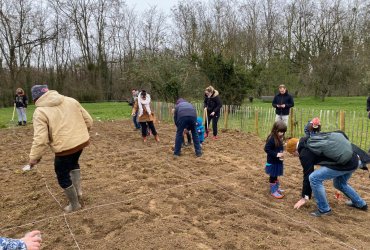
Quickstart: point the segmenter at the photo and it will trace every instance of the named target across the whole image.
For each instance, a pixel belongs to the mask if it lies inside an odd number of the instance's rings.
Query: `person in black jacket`
[[[16,93],[14,99],[14,104],[16,108],[18,116],[18,124],[19,126],[24,125],[26,125],[27,121],[26,110],[28,103],[28,99],[23,89],[21,88],[17,88]]]
[[[208,137],[209,131],[209,124],[212,120],[213,135],[213,139],[218,139],[218,129],[217,125],[220,115],[220,111],[222,107],[222,103],[219,96],[219,92],[216,90],[211,86],[210,86],[205,89],[204,109],[206,110],[207,114],[207,118],[205,122],[205,132],[206,130],[205,138]]]
[[[303,170],[304,175],[302,191],[302,197],[294,206],[294,208],[298,209],[310,199],[313,192],[317,205],[318,209],[310,214],[317,217],[331,214],[331,209],[328,203],[326,196],[325,188],[322,181],[333,179],[334,187],[340,191],[351,200],[346,202],[347,205],[361,210],[365,211],[369,208],[366,203],[351,186],[347,183],[354,171],[362,164],[359,160],[360,159],[357,153],[353,152],[351,159],[343,165],[338,164],[334,165],[328,165],[330,164],[323,165],[318,169],[314,171],[314,165],[320,165],[320,162],[327,161],[332,162],[334,161],[324,156],[319,156],[310,151],[306,144],[309,137],[304,137],[300,139],[292,138],[288,140],[286,148],[287,152],[299,157]]]
[[[283,120],[288,126],[289,114],[290,110],[294,105],[294,101],[292,96],[288,94],[288,92],[285,86],[286,85],[280,85],[279,88],[279,93],[275,96],[273,100],[272,105],[276,110],[276,116],[275,121]]]

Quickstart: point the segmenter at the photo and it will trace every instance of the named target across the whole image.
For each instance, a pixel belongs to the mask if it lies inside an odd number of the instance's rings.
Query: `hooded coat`
[[[72,98],[61,95],[56,91],[50,90],[37,99],[35,104],[36,108],[33,115],[33,120],[34,132],[33,141],[30,154],[30,160],[39,160],[43,156],[45,149],[49,146],[56,155],[67,155],[62,153],[83,145],[81,149],[89,143],[89,131],[93,124],[93,120],[87,111],[81,106],[79,102]]]

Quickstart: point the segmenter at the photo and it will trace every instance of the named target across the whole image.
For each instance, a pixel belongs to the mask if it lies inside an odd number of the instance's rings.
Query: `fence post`
[[[294,131],[295,133],[294,128],[294,111],[292,107],[290,110],[290,117],[289,121],[290,131],[291,136],[294,137]]]
[[[255,109],[255,130],[258,137],[259,135],[259,133],[258,126],[259,128],[258,123],[258,109]]]
[[[340,130],[344,132],[345,132],[345,113],[344,111],[340,111]]]
[[[228,119],[229,109],[229,105],[225,105],[224,120],[224,128],[227,129],[228,127]]]

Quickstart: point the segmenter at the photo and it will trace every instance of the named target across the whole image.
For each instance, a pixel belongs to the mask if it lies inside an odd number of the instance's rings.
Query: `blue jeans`
[[[196,130],[196,117],[186,116],[178,119],[177,124],[177,129],[176,133],[175,144],[174,155],[180,155],[181,151],[181,146],[183,142],[183,133],[184,129],[187,129],[191,131],[194,146],[196,155],[200,155],[201,154],[201,150],[200,143],[197,131]]]
[[[141,128],[140,124],[137,120],[138,112],[136,112],[132,119],[135,127],[136,129],[140,129]]]
[[[326,197],[325,188],[322,181],[333,179],[333,183],[335,188],[339,190],[351,200],[355,206],[360,207],[364,206],[366,203],[351,186],[347,183],[350,178],[352,174],[355,170],[347,171],[340,171],[331,169],[321,165],[320,169],[314,171],[309,177],[310,184],[318,207],[319,211],[323,212],[327,212],[331,209],[329,205]]]

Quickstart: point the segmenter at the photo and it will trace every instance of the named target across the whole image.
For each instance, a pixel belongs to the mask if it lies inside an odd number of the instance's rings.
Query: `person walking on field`
[[[181,97],[176,103],[174,114],[174,121],[177,128],[175,141],[174,156],[180,156],[181,150],[181,146],[184,140],[183,131],[186,129],[191,132],[196,155],[198,157],[202,156],[202,152],[198,135],[196,128],[197,119],[197,115],[196,110],[193,105],[188,102]]]
[[[69,205],[64,208],[65,213],[75,211],[81,208],[79,200],[82,195],[80,177],[80,167],[78,161],[83,150],[89,143],[89,131],[92,127],[93,121],[88,112],[74,99],[60,94],[54,90],[49,90],[47,85],[36,85],[31,88],[32,98],[35,103],[36,108],[33,115],[34,134],[33,141],[29,157],[30,157],[29,165],[32,167],[40,161],[48,145],[55,154],[54,164],[55,170],[59,185],[63,188],[66,195],[69,201]]]
[[[283,141],[286,130],[287,132],[287,127],[285,123],[281,121],[276,121],[273,126],[270,134],[267,138],[264,150],[267,154],[267,162],[265,166],[265,171],[269,176],[270,192],[273,197],[280,199],[284,197],[284,195],[281,190],[279,181],[278,176],[283,176],[283,161],[284,157],[283,148]]]
[[[275,121],[279,121],[280,120],[284,122],[288,125],[290,108],[294,107],[294,102],[293,98],[288,92],[285,85],[281,84],[283,85],[279,85],[279,93],[275,96],[273,100],[272,105],[276,110],[275,109],[276,116]]]
[[[142,90],[138,95],[138,97],[134,104],[132,111],[132,116],[134,116],[137,111],[138,119],[139,123],[140,123],[143,141],[144,142],[148,141],[147,140],[148,132],[148,127],[154,136],[155,140],[159,143],[159,137],[157,133],[156,129],[154,125],[154,114],[151,110],[150,104],[151,102],[151,98],[149,94],[144,90]]]
[[[205,122],[205,132],[206,130],[205,138],[209,136],[209,125],[212,120],[213,135],[212,139],[218,139],[218,128],[217,126],[220,115],[220,111],[222,107],[222,103],[219,94],[220,93],[211,86],[210,86],[205,89],[204,108],[207,113],[207,119]]]
[[[18,124],[19,126],[24,125],[26,125],[27,121],[26,110],[28,103],[28,99],[23,89],[21,88],[17,88],[14,100],[14,104],[17,111],[18,119]]]

